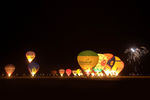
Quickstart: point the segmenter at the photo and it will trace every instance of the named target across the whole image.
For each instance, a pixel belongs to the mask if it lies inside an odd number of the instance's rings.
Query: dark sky
[[[76,57],[80,51],[87,50],[93,50],[99,53],[105,53],[109,52],[120,57],[122,60],[125,55],[123,53],[126,48],[133,46],[138,46],[143,45],[149,48],[149,43],[150,21],[149,6],[148,2],[132,0],[124,0],[126,1],[118,0],[96,0],[82,1],[70,0],[66,1],[62,0],[33,0],[35,1],[27,0],[16,1],[4,2],[2,8],[1,16],[2,16],[0,43],[1,48],[0,51],[0,72],[3,71],[3,67],[7,64],[12,63],[17,67],[16,72],[21,73],[27,72],[27,62],[25,57],[25,53],[29,50],[32,50],[36,52],[37,56],[35,60],[41,65],[40,72],[47,72],[51,69],[65,68],[75,66],[72,68],[78,68],[78,64],[76,60]],[[150,68],[145,64],[146,70]]]

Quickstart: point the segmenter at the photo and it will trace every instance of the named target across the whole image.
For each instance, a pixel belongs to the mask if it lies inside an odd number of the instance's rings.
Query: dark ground
[[[61,100],[70,99],[70,100],[75,99],[84,99],[82,100],[91,99],[95,99],[95,98],[99,100],[103,98],[104,99],[114,99],[112,100],[121,99],[131,99],[135,100],[141,98],[139,99],[145,100],[145,98],[149,96],[149,92],[148,92],[150,88],[149,83],[150,85],[150,79],[147,78],[143,79],[137,79],[139,78],[132,79],[126,78],[126,79],[106,80],[93,80],[83,79],[85,80],[77,79],[0,79],[0,93],[2,98],[3,96],[6,100],[9,99],[14,100],[18,99],[19,100],[25,99],[26,100],[37,100],[35,99],[48,100],[57,99]]]

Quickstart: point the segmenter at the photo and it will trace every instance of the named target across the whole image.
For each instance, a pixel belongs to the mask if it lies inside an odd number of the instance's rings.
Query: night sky
[[[4,2],[2,8],[1,17],[1,24],[0,47],[0,72],[4,72],[4,66],[7,64],[14,64],[16,67],[16,73],[28,73],[27,66],[27,61],[25,57],[25,53],[30,50],[34,50],[37,56],[35,60],[37,62],[40,64],[40,71],[38,72],[44,73],[49,72],[53,69],[66,68],[73,68],[71,69],[79,68],[76,58],[79,52],[85,50],[93,50],[98,53],[112,53],[124,60],[124,50],[132,46],[139,46],[144,45],[149,49],[150,16],[149,11],[149,6],[148,2],[132,0],[127,0],[123,1],[119,0],[116,1],[112,0],[103,0],[81,1],[74,1],[70,0],[66,1],[62,0],[33,0],[35,1],[27,0],[16,1]],[[147,56],[143,63],[146,73],[150,73],[150,69],[148,64],[149,60]]]

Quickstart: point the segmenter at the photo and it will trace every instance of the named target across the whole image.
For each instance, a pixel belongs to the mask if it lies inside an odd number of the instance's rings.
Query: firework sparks
[[[124,53],[127,54],[127,61],[128,63],[133,65],[135,72],[138,73],[137,70],[138,69],[140,69],[136,67],[139,65],[140,65],[141,61],[142,58],[149,53],[148,49],[146,47],[142,46],[139,48],[130,48],[126,49]]]
[[[143,46],[139,48],[132,48],[126,49],[124,53],[127,54],[128,57],[127,60],[129,63],[136,62],[138,62],[140,65],[140,62],[141,58],[147,54],[149,52],[146,47]]]

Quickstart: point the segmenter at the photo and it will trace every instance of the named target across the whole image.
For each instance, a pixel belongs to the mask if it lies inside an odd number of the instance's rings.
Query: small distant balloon
[[[77,71],[76,70],[72,70],[73,75],[76,76],[77,76]]]
[[[5,70],[8,76],[9,78],[15,70],[15,66],[13,64],[9,64],[5,66]]]
[[[70,76],[72,71],[70,70],[72,69],[66,69],[66,73],[69,77]]]
[[[52,70],[51,73],[53,76],[56,76],[57,72],[56,70]]]
[[[80,76],[83,74],[81,69],[77,69],[76,71],[79,77]]]
[[[63,76],[65,72],[65,70],[63,69],[59,69],[60,76]]]
[[[31,75],[34,76],[38,71],[40,67],[38,63],[35,63],[33,62],[28,65],[28,69]]]
[[[36,55],[35,52],[31,51],[29,51],[26,53],[26,57],[29,63],[31,63],[34,59]]]

